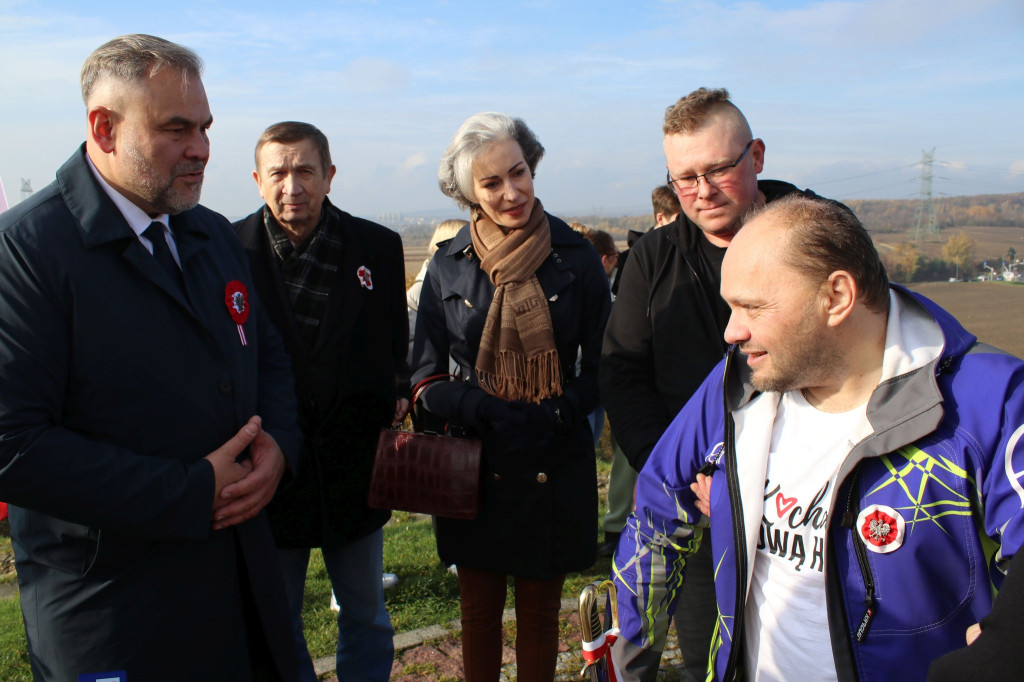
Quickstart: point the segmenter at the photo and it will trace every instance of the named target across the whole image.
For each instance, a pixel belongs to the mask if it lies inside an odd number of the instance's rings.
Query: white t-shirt
[[[745,649],[748,677],[755,682],[832,681],[837,679],[827,620],[824,573],[830,502],[838,469],[854,445],[849,436],[862,433],[866,418],[866,404],[845,413],[825,413],[809,405],[799,390],[782,395],[775,420],[769,454],[763,514],[750,591],[745,610]]]

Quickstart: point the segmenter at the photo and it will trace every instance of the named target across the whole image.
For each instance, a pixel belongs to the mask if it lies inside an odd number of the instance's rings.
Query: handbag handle
[[[427,377],[419,381],[415,386],[412,393],[412,399],[411,404],[413,405],[418,401],[421,396],[423,391],[431,384],[442,379],[446,379],[452,377],[448,372]]]

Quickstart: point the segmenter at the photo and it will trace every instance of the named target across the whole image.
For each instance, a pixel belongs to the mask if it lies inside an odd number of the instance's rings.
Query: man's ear
[[[840,270],[832,273],[823,286],[823,292],[826,298],[826,311],[828,318],[827,324],[831,327],[838,327],[848,318],[855,308],[859,294],[859,290],[853,276],[847,271]]]
[[[328,169],[327,174],[327,189],[326,194],[329,194],[331,190],[331,183],[335,177],[336,171],[336,167],[333,163]]]
[[[116,147],[116,136],[117,128],[120,118],[115,112],[103,106],[95,106],[87,113],[88,132],[94,143],[103,153],[112,153]]]
[[[763,170],[765,157],[765,144],[760,138],[756,138],[752,143],[750,153],[756,174],[760,174]]]

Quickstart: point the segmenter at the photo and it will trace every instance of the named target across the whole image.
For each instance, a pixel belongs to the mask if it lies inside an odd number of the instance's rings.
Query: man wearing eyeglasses
[[[676,192],[683,212],[672,224],[646,234],[635,245],[621,275],[616,302],[607,325],[600,368],[600,390],[614,434],[631,465],[639,471],[674,417],[725,353],[724,333],[731,311],[719,295],[721,266],[726,250],[749,210],[800,190],[790,183],[756,179],[764,164],[765,144],[753,136],[743,113],[730,101],[727,90],[698,88],[667,109],[663,129],[668,183]],[[708,542],[698,553],[687,561],[687,588],[676,609],[676,627],[685,668],[683,680],[703,680],[717,612]],[[651,611],[666,614],[655,618],[655,631],[650,647],[641,648],[625,643],[626,655],[619,658],[625,680],[655,680],[670,620],[666,605],[650,605]]]

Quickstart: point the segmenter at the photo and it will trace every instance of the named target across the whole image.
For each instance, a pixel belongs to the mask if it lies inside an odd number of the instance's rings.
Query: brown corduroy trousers
[[[459,565],[458,570],[461,598],[462,644],[466,682],[495,682],[499,678],[502,655],[502,632],[501,619],[506,597],[507,575],[471,569]],[[517,678],[519,682],[550,682],[554,679],[558,646],[558,619],[564,575],[551,579],[514,578],[516,622],[516,658]]]

